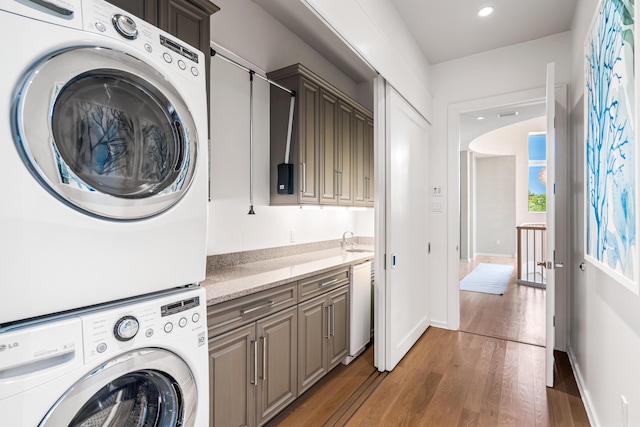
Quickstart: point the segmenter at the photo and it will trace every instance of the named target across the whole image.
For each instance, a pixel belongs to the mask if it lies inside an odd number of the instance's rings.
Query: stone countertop
[[[205,289],[207,297],[207,306],[219,303],[282,285],[344,266],[354,265],[374,258],[373,247],[361,245],[356,248],[368,252],[349,252],[339,248],[312,252],[223,268],[208,274],[201,286]]]

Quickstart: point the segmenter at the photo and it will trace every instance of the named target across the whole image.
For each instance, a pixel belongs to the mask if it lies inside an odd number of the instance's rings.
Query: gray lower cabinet
[[[308,389],[339,363],[348,355],[349,333],[349,286],[344,286],[309,300],[298,305],[298,393],[301,394]]]
[[[211,339],[209,344],[211,383],[210,395],[211,401],[211,426],[254,426],[264,424],[297,397],[297,310],[294,306]]]

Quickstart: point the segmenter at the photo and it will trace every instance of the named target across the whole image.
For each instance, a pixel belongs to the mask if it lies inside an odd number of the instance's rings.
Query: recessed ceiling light
[[[480,121],[480,120],[484,120],[486,118],[483,116],[478,116],[476,119]]]
[[[520,115],[518,111],[509,111],[511,112],[507,112],[499,113],[497,116],[498,118],[511,117]]]
[[[485,17],[491,15],[494,11],[494,7],[490,6],[485,6],[487,7],[484,7],[478,11],[478,16],[483,17]]]

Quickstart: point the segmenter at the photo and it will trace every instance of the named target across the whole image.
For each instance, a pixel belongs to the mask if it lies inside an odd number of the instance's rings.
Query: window
[[[528,139],[528,212],[546,212],[546,154],[546,133],[529,133]]]

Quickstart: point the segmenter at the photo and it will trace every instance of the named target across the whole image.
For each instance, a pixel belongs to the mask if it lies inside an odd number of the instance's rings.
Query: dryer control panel
[[[134,348],[152,347],[153,346],[166,348],[171,339],[180,339],[181,345],[193,345],[198,347],[207,344],[206,333],[206,308],[199,289],[189,292],[185,292],[135,303],[131,302],[82,316],[85,363],[101,358],[112,353]]]

